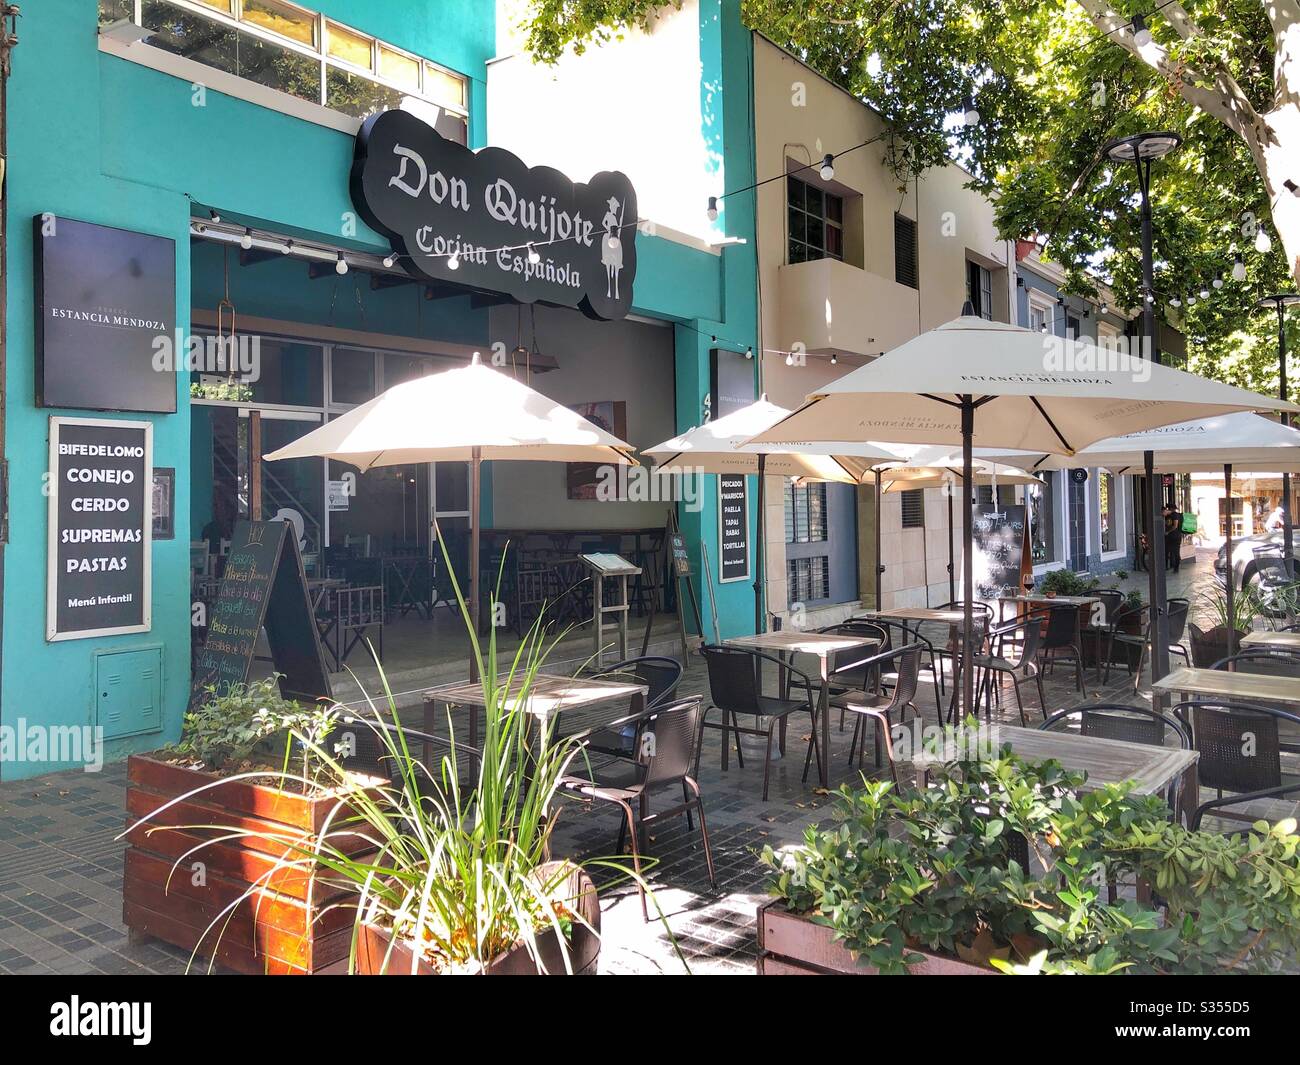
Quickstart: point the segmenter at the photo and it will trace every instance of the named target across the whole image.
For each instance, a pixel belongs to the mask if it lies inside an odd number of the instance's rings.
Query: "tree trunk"
[[[1248,139],[1257,166],[1263,178],[1271,206],[1272,220],[1282,244],[1293,279],[1300,286],[1300,160],[1300,103],[1291,101],[1261,116],[1266,127],[1260,140]],[[1288,179],[1297,187],[1295,192],[1285,186]]]

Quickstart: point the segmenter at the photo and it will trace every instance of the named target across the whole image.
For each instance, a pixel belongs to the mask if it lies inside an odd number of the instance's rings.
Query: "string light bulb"
[[[834,159],[833,155],[828,153],[823,158],[820,168],[820,175],[823,180],[829,181],[834,178],[834,167],[833,165]]]
[[[1134,43],[1138,48],[1143,48],[1150,44],[1152,40],[1152,35],[1150,30],[1147,26],[1144,16],[1138,14],[1133,16],[1131,23],[1131,27],[1133,35]]]
[[[1203,285],[1203,286],[1200,290],[1199,295],[1200,299],[1205,300],[1209,298],[1211,294],[1211,292],[1208,286]]]
[[[745,353],[746,360],[753,360],[754,354],[752,346],[747,346]]]
[[[1186,301],[1189,306],[1194,306],[1197,301],[1196,293],[1189,292]]]
[[[1232,270],[1233,279],[1237,281],[1244,281],[1246,277],[1246,270],[1243,258],[1240,253],[1235,255]]]
[[[348,264],[341,251],[338,255],[335,267],[336,274],[343,275],[348,272]]]
[[[1177,295],[1172,295],[1168,301],[1169,305],[1175,308],[1181,306],[1181,301]]]
[[[830,356],[830,362],[832,365],[836,365],[838,361],[837,353],[832,352]]]
[[[218,224],[221,222],[221,217],[218,212],[213,208],[210,212],[210,217],[212,222]]]
[[[714,222],[718,216],[718,197],[714,196],[709,196],[706,212],[707,219]]]
[[[1212,287],[1216,290],[1222,289],[1225,283],[1222,274],[1217,274],[1212,281]]]
[[[459,269],[459,257],[458,253],[453,253],[447,263],[448,269],[453,270],[453,271]]]
[[[969,127],[973,127],[979,124],[981,116],[974,99],[973,95],[968,95],[964,98],[963,105],[963,116],[964,124]]]
[[[787,353],[785,357],[785,365],[790,366],[794,366],[794,359],[792,353]]]
[[[1272,241],[1266,229],[1261,225],[1257,231],[1254,244],[1257,251],[1266,254],[1272,249]]]
[[[540,262],[540,255],[532,243],[527,244],[527,258],[529,263],[534,265]]]
[[[241,238],[240,243],[241,248],[245,250],[251,249],[253,242],[253,238],[251,229],[246,227],[245,231]]]
[[[280,250],[283,255],[289,255],[292,251],[294,244],[293,239],[288,239]]]
[[[396,257],[392,252],[384,257],[383,261],[383,265],[388,268],[391,268],[395,265]]]

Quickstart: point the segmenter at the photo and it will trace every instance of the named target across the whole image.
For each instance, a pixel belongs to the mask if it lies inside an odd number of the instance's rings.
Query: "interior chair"
[[[766,747],[762,799],[767,800],[769,788],[772,742],[776,727],[796,711],[808,711],[813,724],[809,744],[817,753],[819,768],[823,754],[817,747],[817,722],[812,680],[806,673],[774,656],[755,650],[712,645],[701,647],[708,673],[711,699],[701,718],[701,728],[722,729],[721,769],[728,772],[730,734],[735,733],[737,763],[744,769],[741,735],[766,736]],[[803,696],[794,698],[762,695],[760,684],[762,662],[772,663],[802,684]],[[755,727],[742,727],[739,723],[739,715],[753,715]],[[719,710],[720,722],[710,722],[707,718],[712,710]],[[702,746],[702,741],[696,749],[696,777]]]
[[[561,792],[591,802],[609,802],[621,808],[622,816],[617,852],[622,854],[625,840],[629,840],[644,920],[649,920],[641,864],[652,825],[669,818],[686,816],[689,829],[693,829],[692,813],[697,814],[710,884],[716,889],[716,880],[701,792],[691,765],[698,765],[698,749],[702,733],[703,713],[700,696],[662,707],[642,721],[635,746],[636,760],[588,778],[573,776],[560,780]],[[681,790],[682,800],[652,813],[649,801],[656,792]],[[653,742],[644,742],[642,735],[653,735]]]
[[[1025,710],[1020,688],[1021,684],[1032,678],[1037,686],[1041,712],[1046,719],[1047,707],[1042,681],[1042,670],[1038,658],[1041,648],[1043,625],[1041,615],[1035,612],[1025,617],[994,628],[990,634],[991,652],[975,655],[974,662],[976,673],[976,707],[982,696],[986,698],[986,712],[991,718],[995,676],[999,692],[1004,676],[1011,679],[1022,726],[1026,724]]]

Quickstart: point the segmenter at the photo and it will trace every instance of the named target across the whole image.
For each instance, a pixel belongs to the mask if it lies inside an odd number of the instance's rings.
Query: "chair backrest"
[[[667,704],[674,696],[683,674],[683,665],[673,658],[657,656],[645,656],[622,661],[602,670],[594,676],[603,677],[618,675],[632,676],[649,688],[646,698],[646,709],[655,709]]]
[[[891,706],[901,708],[912,702],[915,698],[918,687],[922,645],[914,642],[896,650],[892,659],[896,673],[895,683]]]
[[[1277,787],[1282,783],[1280,760],[1279,722],[1285,720],[1300,725],[1300,717],[1273,708],[1219,701],[1199,700],[1175,705],[1173,712],[1191,712],[1195,749],[1200,752],[1198,774],[1201,785],[1231,792],[1243,793]]]
[[[1036,658],[1042,643],[1042,615],[1032,614],[1027,617],[1003,626],[995,631],[999,639],[994,649],[995,653],[1014,663],[1017,667],[1024,662],[1031,662]]]
[[[751,714],[759,712],[758,695],[758,679],[759,659],[747,650],[717,645],[706,645],[701,648],[708,672],[710,691],[713,703],[722,711]]]
[[[678,781],[689,774],[693,764],[700,731],[699,724],[702,711],[702,699],[698,696],[662,708],[647,721],[643,729],[638,758],[645,769],[643,783],[648,786]],[[653,741],[649,742],[646,737],[653,735]]]
[[[1300,679],[1300,653],[1283,648],[1270,648],[1262,646],[1247,649],[1237,654],[1225,657],[1215,662],[1211,668],[1236,672]]]
[[[1190,605],[1190,601],[1184,598],[1169,598],[1167,602],[1167,612],[1169,639],[1170,643],[1180,643],[1184,637],[1187,628]]]
[[[874,690],[878,668],[876,664],[862,665],[863,661],[890,648],[890,633],[886,624],[874,621],[850,620],[818,630],[824,634],[872,638],[881,642],[876,646],[865,646],[832,653],[828,658],[828,675],[833,675],[834,682],[837,686],[864,691]]]
[[[1202,632],[1194,623],[1188,622],[1187,632],[1193,667],[1201,668],[1215,668],[1215,664],[1225,658],[1228,653],[1228,631],[1220,625]]]
[[[1124,704],[1102,704],[1098,703],[1061,710],[1051,715],[1039,726],[1040,730],[1055,731],[1057,726],[1075,716],[1079,717],[1081,735],[1159,746],[1165,746],[1166,730],[1172,730],[1185,751],[1193,748],[1192,738],[1185,725],[1176,717],[1147,707]]]
[[[1104,617],[1109,620],[1117,614],[1125,600],[1125,594],[1117,589],[1097,590],[1095,594],[1101,601],[1105,610]]]
[[[1046,630],[1043,636],[1042,649],[1047,650],[1072,646],[1075,642],[1079,616],[1077,607],[1072,605],[1051,606],[1048,612]]]

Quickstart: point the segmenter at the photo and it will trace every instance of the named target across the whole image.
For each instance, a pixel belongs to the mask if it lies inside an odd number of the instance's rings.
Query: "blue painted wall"
[[[154,423],[154,464],[176,467],[176,538],[153,547],[153,631],[144,635],[45,643],[47,521],[43,479],[48,463],[48,416],[83,412],[35,408],[31,217],[44,211],[169,237],[177,241],[176,322],[188,331],[191,305],[213,307],[219,288],[220,254],[213,246],[189,244],[190,216],[212,205],[227,218],[379,253],[387,246],[362,223],[347,231],[353,210],[346,187],[353,140],[341,133],[209,90],[198,107],[190,83],[98,51],[96,0],[44,0],[25,6],[9,92],[8,257],[7,455],[11,473],[11,535],[5,554],[0,724],[93,725],[93,656],[96,651],[158,646],[164,647],[164,732],[116,742],[105,752],[109,760],[176,739],[189,684],[188,541],[193,537],[191,494],[210,490],[190,483],[191,417],[186,382],[178,381],[178,413],[148,417]],[[749,244],[717,256],[655,238],[640,238],[636,312],[676,321],[678,410],[680,427],[696,424],[708,384],[709,333],[743,347],[755,343],[756,315],[752,209],[725,214],[726,233],[749,238]],[[307,283],[302,265],[288,262],[232,274],[235,302],[244,314],[327,322],[379,332],[416,333],[470,343],[482,336],[483,318],[452,302],[416,324],[410,291],[363,292],[363,316],[347,279]],[[470,77],[470,143],[483,143],[487,62],[495,48],[494,4],[480,0],[313,0],[320,11]],[[729,187],[753,181],[749,38],[739,22],[738,0],[705,0],[701,5],[704,120]],[[716,588],[724,636],[752,629],[752,590],[746,582]],[[716,490],[701,513],[682,516],[688,535],[704,537],[717,570]],[[0,765],[3,779],[37,775],[62,765],[19,762]]]

